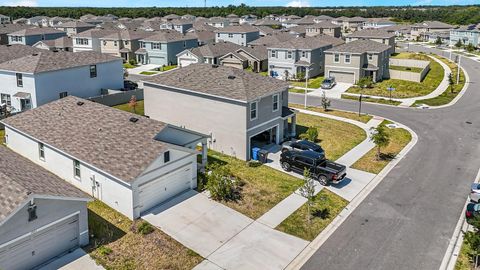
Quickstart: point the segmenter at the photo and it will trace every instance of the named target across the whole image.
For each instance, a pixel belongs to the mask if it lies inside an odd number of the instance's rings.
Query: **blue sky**
[[[313,6],[317,7],[334,6],[374,6],[379,5],[383,6],[395,4],[396,5],[443,5],[460,4],[464,5],[469,4],[480,4],[480,0],[398,0],[394,1],[388,0],[207,0],[207,6],[225,6],[230,4],[237,5],[244,3],[250,6]],[[168,7],[186,7],[203,6],[203,0],[0,0],[0,5],[4,5],[43,6],[87,6],[110,7],[143,7],[147,6]]]

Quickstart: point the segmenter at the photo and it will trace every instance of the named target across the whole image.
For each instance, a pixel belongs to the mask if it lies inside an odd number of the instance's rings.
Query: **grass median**
[[[388,105],[397,106],[401,104],[401,102],[393,100],[382,98],[378,99],[367,97],[363,96],[365,97],[362,97],[362,102],[368,102],[373,103],[384,104]],[[341,97],[342,99],[346,99],[358,101],[360,97],[356,96],[342,94]]]
[[[315,77],[308,80],[308,87],[306,88],[311,88],[316,89],[320,88],[321,85],[324,79],[324,77],[322,76],[317,76],[319,77]],[[301,81],[294,81],[290,82],[291,85],[295,87],[305,87],[305,80]]]
[[[336,116],[353,120],[358,121],[363,123],[367,123],[369,121],[374,117],[372,116],[367,114],[363,114],[360,116],[358,116],[358,113],[352,112],[329,109],[325,111],[323,108],[319,107],[308,106],[307,109],[312,111],[330,115]],[[305,107],[304,106],[296,104],[289,104],[289,107],[302,109]]]

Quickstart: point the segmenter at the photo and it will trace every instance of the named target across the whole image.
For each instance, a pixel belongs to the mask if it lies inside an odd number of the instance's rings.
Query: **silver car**
[[[480,184],[478,183],[473,183],[471,186],[471,191],[469,196],[470,200],[475,202],[478,203],[480,199]]]
[[[333,77],[328,77],[324,79],[321,85],[321,88],[324,89],[332,89],[336,84],[335,78]]]

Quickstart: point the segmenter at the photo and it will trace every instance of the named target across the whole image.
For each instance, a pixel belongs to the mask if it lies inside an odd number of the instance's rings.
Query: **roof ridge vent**
[[[83,101],[79,101],[76,103],[79,107],[80,106],[84,105],[84,102]]]
[[[135,117],[131,117],[129,120],[130,122],[135,123],[139,121],[139,118]]]
[[[228,79],[232,80],[236,78],[234,75],[228,75]]]

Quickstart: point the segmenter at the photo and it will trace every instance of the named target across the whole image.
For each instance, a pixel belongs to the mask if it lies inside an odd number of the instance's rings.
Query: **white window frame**
[[[250,121],[252,121],[258,119],[258,101],[254,101],[250,103],[249,108],[249,113]],[[252,112],[255,111],[255,117],[252,118]],[[254,109],[252,108],[255,103]]]
[[[157,43],[153,42],[155,43],[151,43],[151,49],[154,50],[161,50],[161,43]]]
[[[74,178],[79,179],[81,179],[81,165],[80,161],[77,160],[73,160],[73,172]],[[78,175],[77,173],[78,171]]]
[[[233,38],[234,36],[234,34],[232,33],[228,33],[228,38]]]
[[[368,56],[368,60],[371,61],[373,60],[373,54],[369,53]]]
[[[350,64],[351,62],[351,54],[345,54],[344,57],[344,63],[346,64]],[[347,59],[347,55],[348,57],[348,62]]]
[[[39,159],[43,161],[45,161],[45,151],[44,144],[42,143],[38,143]]]
[[[280,103],[280,97],[278,93],[273,95],[272,96],[272,110],[273,112],[277,112],[279,110],[280,106],[279,107]],[[276,109],[275,107],[276,104]]]
[[[276,50],[271,50],[271,56],[272,58],[276,58],[277,57],[277,53]]]
[[[340,61],[340,54],[336,53],[335,53],[333,57],[333,62],[335,63],[339,63]]]
[[[286,56],[287,59],[292,59],[293,58],[293,54],[292,51],[287,51]]]

